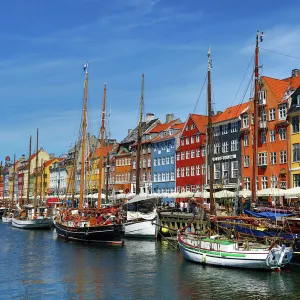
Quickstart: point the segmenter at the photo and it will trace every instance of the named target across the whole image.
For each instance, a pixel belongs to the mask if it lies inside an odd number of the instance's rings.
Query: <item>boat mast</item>
[[[254,72],[255,78],[255,87],[254,91],[253,108],[254,121],[253,128],[253,158],[252,179],[251,183],[252,193],[252,203],[256,203],[256,190],[257,168],[257,162],[258,140],[258,111],[259,101],[258,97],[259,83],[259,64],[258,66],[259,60],[259,41],[262,42],[262,38],[263,34],[258,31],[257,32],[256,37],[255,58],[255,68]],[[250,124],[251,117],[250,115],[249,118],[249,122]]]
[[[14,159],[13,174],[12,178],[13,180],[12,193],[11,208],[12,210],[14,206],[14,201],[15,185],[15,168],[16,160],[16,156],[14,153]]]
[[[142,120],[143,116],[144,100],[144,74],[142,74],[142,86],[141,90],[140,107],[139,123],[138,127],[137,146],[137,150],[136,173],[136,195],[139,195],[140,193],[140,154],[141,150],[142,130]]]
[[[44,163],[42,158],[41,162],[40,173],[40,199],[39,203],[40,205],[44,202],[42,202],[43,198],[42,200],[43,196],[43,183],[44,167]]]
[[[80,184],[80,190],[79,205],[79,209],[82,209],[83,207],[84,186],[85,168],[85,150],[86,138],[87,118],[87,108],[88,88],[88,64],[85,64],[84,69],[85,73],[84,92],[83,114],[82,130],[81,153],[81,163]]]
[[[102,117],[101,121],[100,138],[100,142],[99,161],[99,167],[98,186],[98,197],[97,206],[99,210],[101,207],[102,184],[102,175],[103,165],[104,145],[105,123],[105,117],[106,97],[106,84],[104,84],[104,90],[102,106]]]
[[[28,176],[27,185],[27,189],[26,204],[29,204],[30,186],[30,171],[31,167],[30,169],[31,159],[30,161],[31,155],[31,150],[32,136],[30,135],[29,151],[28,164],[28,171],[27,178]]]
[[[3,193],[2,198],[4,202],[4,179],[3,164],[1,160],[0,167],[0,177],[3,183]]]
[[[110,166],[109,167],[110,160],[110,156],[109,158],[110,154],[108,150],[107,154],[106,165],[106,183],[105,198],[106,203],[108,203],[108,196],[109,182],[109,178],[110,172],[109,174]],[[107,142],[107,146],[109,150],[108,144]]]
[[[211,85],[211,73],[212,63],[211,54],[211,50],[209,47],[208,56],[208,72],[207,76],[208,80],[207,90],[208,102],[208,144],[209,154],[208,156],[209,160],[208,164],[210,167],[209,177],[210,179],[210,215],[214,215],[215,213],[215,204],[213,196],[213,161],[212,159],[214,147],[213,149],[213,138],[212,117],[212,106]]]
[[[37,183],[38,178],[37,174],[38,168],[38,128],[37,130],[37,134],[36,139],[37,137],[36,144],[36,154],[35,171],[35,183],[34,200],[34,208],[36,208],[37,202],[37,188],[38,184]]]
[[[77,164],[77,145],[75,142],[74,152],[75,150],[74,155],[73,169],[72,180],[73,180],[72,185],[72,207],[75,207],[75,196],[76,184],[76,180]]]

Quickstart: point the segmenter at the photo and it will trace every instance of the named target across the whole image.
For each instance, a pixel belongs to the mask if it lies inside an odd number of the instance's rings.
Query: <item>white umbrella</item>
[[[176,192],[172,192],[174,193],[170,193],[169,198],[179,198],[180,193]]]
[[[292,188],[285,190],[285,196],[288,198],[296,198],[300,197],[300,187],[294,187],[296,188]]]
[[[192,198],[194,195],[194,193],[189,191],[185,191],[187,192],[183,192],[179,194],[179,198]]]
[[[214,194],[215,199],[216,198],[233,198],[237,195],[236,194],[235,192],[232,192],[228,190],[224,190],[216,192]]]
[[[239,196],[241,197],[248,198],[246,197],[251,197],[252,193],[251,191],[247,189],[242,189],[244,190],[239,191]]]
[[[90,196],[89,194],[88,196],[94,199],[98,199],[98,193],[95,193]],[[105,198],[105,194],[102,194],[101,192],[101,199],[104,199]]]
[[[257,191],[257,196],[262,196],[266,197],[271,196],[275,196],[279,197],[280,196],[284,196],[286,191],[287,190],[276,188],[269,188],[265,189]]]
[[[210,192],[204,191],[200,192],[196,192],[194,195],[194,197],[199,198],[210,198]]]

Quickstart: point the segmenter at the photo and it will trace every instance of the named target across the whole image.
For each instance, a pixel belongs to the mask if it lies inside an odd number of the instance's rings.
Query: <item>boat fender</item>
[[[203,253],[202,258],[202,263],[206,263],[206,253]]]

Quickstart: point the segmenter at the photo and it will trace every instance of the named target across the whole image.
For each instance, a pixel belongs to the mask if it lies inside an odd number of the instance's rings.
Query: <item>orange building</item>
[[[287,113],[291,91],[295,89],[300,83],[300,76],[296,76],[280,80],[264,76],[262,76],[259,91],[258,122],[258,140],[257,163],[257,190],[269,188],[280,188],[285,189],[289,187],[288,164],[288,158]],[[241,130],[242,168],[242,184],[244,189],[251,189],[253,158],[253,134],[254,130],[253,119],[253,101],[251,101],[249,106],[241,113]]]

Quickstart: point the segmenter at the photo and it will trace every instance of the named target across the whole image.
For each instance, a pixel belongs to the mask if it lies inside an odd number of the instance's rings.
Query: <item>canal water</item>
[[[58,239],[54,230],[38,231],[32,231],[13,228],[9,225],[0,223],[0,260],[1,264],[0,279],[0,299],[53,299],[57,300],[66,299],[193,299],[256,299],[300,299],[300,267],[293,265],[280,273],[259,271],[228,269],[198,265],[185,261],[180,253],[167,242],[125,240],[125,247],[103,247],[95,245],[77,244]]]

